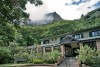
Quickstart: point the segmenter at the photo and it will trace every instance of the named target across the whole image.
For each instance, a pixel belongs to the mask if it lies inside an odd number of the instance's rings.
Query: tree
[[[8,63],[12,62],[13,58],[12,57],[11,52],[8,48],[4,47],[0,47],[0,64]]]
[[[13,41],[14,39],[15,41],[15,35],[16,29],[12,24],[8,23],[7,23],[3,25],[0,25],[1,29],[0,27],[0,41],[2,41],[2,44],[1,45],[5,46],[9,45],[9,43]]]
[[[28,51],[26,47],[22,47],[17,44],[16,42],[12,42],[11,44],[10,42],[9,48],[11,52],[11,54],[14,59],[14,63],[18,62],[16,61],[23,61],[21,60],[22,58],[24,63],[25,62],[29,62],[31,59],[31,55],[29,51]]]
[[[3,46],[8,45],[10,44],[8,43],[15,41],[13,40],[17,40],[15,39],[16,33],[17,32],[19,31],[17,31],[21,22],[26,22],[24,21],[28,18],[29,14],[27,14],[24,12],[25,8],[25,5],[27,2],[28,1],[36,5],[37,6],[42,4],[43,3],[39,0],[1,0],[0,3],[0,43],[3,43],[0,45],[5,45]]]
[[[21,24],[19,23],[24,21],[22,20],[26,20],[24,19],[28,18],[29,15],[24,12],[25,8],[25,5],[27,2],[28,1],[36,5],[37,7],[39,3],[41,6],[42,2],[39,0],[1,0],[0,3],[0,21],[2,21],[2,23],[13,23],[15,25]]]

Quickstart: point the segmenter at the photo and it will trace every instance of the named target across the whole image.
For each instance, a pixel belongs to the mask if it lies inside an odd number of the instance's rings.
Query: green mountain
[[[60,35],[66,33],[68,33],[79,30],[93,27],[98,26],[100,25],[100,8],[98,9],[97,9],[88,13],[86,16],[82,16],[79,20],[72,20],[74,21],[67,20],[63,20],[52,23],[47,24],[43,25],[35,26],[22,26],[20,32],[22,33],[23,37],[23,39],[27,41],[27,40],[31,39],[29,40],[33,39],[34,42],[39,43],[40,43],[40,39],[45,38],[52,37],[56,37],[54,36]]]
[[[100,8],[97,9],[92,11],[87,14],[86,16],[82,17],[83,19],[92,20],[90,19],[100,18]]]
[[[100,26],[100,8],[98,9],[97,9],[88,13],[86,16],[82,16],[79,20],[63,20],[50,23],[42,25],[33,26],[29,26],[25,25],[16,27],[12,24],[8,23],[3,25],[1,25],[1,27],[0,31],[3,31],[1,32],[0,33],[0,45],[8,45],[12,42],[16,42],[16,44],[23,46],[27,46],[34,45],[36,43],[40,44],[40,39],[45,38],[53,37],[67,33],[71,33],[71,32],[79,30],[93,27],[98,26]],[[56,14],[55,13],[53,14],[49,14],[49,16],[52,15]],[[56,18],[57,20],[57,17]]]
[[[79,21],[84,25],[82,26],[89,27],[93,27],[99,25],[100,25],[100,8],[97,9],[90,12],[85,16],[82,16],[80,20]]]

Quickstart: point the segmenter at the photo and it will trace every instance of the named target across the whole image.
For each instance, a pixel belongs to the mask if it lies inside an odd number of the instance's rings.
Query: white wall
[[[47,44],[43,44],[43,41],[41,41],[41,45],[52,45],[59,44],[60,40],[60,37],[56,38],[58,39],[52,41],[52,39],[49,39],[49,43]]]

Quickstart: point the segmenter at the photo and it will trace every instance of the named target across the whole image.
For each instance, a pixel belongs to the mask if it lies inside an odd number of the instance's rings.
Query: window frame
[[[75,34],[71,36],[75,38],[76,39],[80,39],[83,38],[83,33],[79,33],[81,34]],[[76,36],[77,37],[75,37],[75,36]]]
[[[94,31],[90,31],[89,34],[90,32],[89,36],[91,37],[100,36],[100,30],[96,30]]]
[[[49,44],[51,42],[49,40],[45,40],[44,39],[43,44]]]

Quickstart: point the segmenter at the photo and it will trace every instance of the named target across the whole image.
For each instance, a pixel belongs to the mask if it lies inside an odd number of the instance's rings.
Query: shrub
[[[43,60],[41,59],[34,59],[33,62],[35,64],[43,64]]]
[[[48,52],[45,57],[46,57],[44,60],[45,62],[51,64],[56,63],[59,56],[60,56],[60,52],[56,50],[52,52]],[[47,58],[49,59],[46,59]]]
[[[9,50],[10,48],[12,55],[13,53],[14,63],[15,63],[21,60],[21,59],[26,60],[22,62],[30,62],[31,58],[31,54],[28,52],[26,47],[18,46],[16,42],[13,42],[15,43],[11,43],[9,46]]]
[[[3,64],[12,62],[13,58],[12,57],[11,52],[8,48],[4,47],[0,47],[0,64]]]
[[[86,45],[82,47],[78,50],[76,51],[79,53],[78,57],[81,62],[86,64],[89,65],[94,65],[99,62],[96,61],[96,59],[98,56],[98,51],[97,53],[96,49],[90,48],[90,47]]]
[[[0,40],[0,46],[4,46],[4,44],[3,40]]]
[[[41,53],[37,54],[36,53],[33,57],[32,56],[33,60],[32,62],[36,64],[46,64],[44,63],[52,64],[56,63],[58,58],[60,54],[60,52],[58,51],[55,51],[51,52],[46,53],[46,55],[42,56],[42,54]]]

